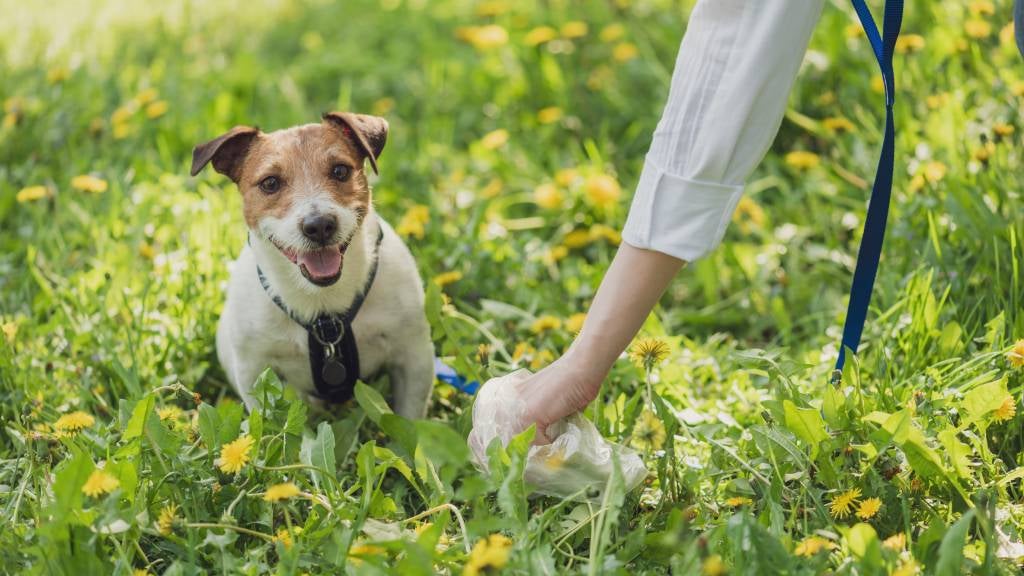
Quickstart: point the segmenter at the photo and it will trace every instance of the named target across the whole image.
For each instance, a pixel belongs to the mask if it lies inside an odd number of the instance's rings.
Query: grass
[[[263,408],[247,415],[228,387],[214,355],[213,336],[229,264],[245,240],[238,195],[224,177],[187,177],[190,148],[238,123],[275,128],[316,120],[325,109],[355,110],[387,116],[392,128],[374,192],[379,212],[406,234],[425,278],[436,349],[463,373],[481,379],[547,363],[567,346],[611,256],[665,94],[688,7],[666,0],[525,2],[441,0],[203,2],[154,5],[96,0],[39,6],[6,2],[0,36],[0,322],[5,330],[0,346],[0,570],[12,573],[484,573],[769,573],[810,574],[1015,573],[1021,545],[1024,418],[1018,416],[1024,373],[1012,348],[1024,335],[1020,145],[1024,72],[1008,31],[1009,1],[911,4],[897,61],[897,175],[891,223],[863,347],[837,390],[828,385],[880,135],[882,98],[869,48],[845,3],[827,5],[777,141],[753,177],[724,246],[680,275],[641,335],[669,345],[661,362],[619,362],[588,415],[608,438],[640,449],[652,474],[640,490],[627,494],[613,481],[603,502],[589,504],[528,497],[522,476],[527,437],[513,443],[488,476],[471,467],[465,444],[472,398],[439,383],[428,421],[411,423],[390,414],[371,385],[335,420],[314,419],[269,372],[260,379]]]

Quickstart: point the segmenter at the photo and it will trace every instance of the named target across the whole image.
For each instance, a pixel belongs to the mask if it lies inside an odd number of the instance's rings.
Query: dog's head
[[[243,196],[244,218],[251,232],[275,245],[283,256],[295,264],[306,279],[319,286],[330,286],[340,278],[344,253],[370,209],[371,197],[364,168],[366,159],[377,172],[377,159],[385,145],[388,129],[387,120],[373,116],[341,112],[324,114],[322,122],[266,133],[256,128],[241,126],[194,148],[191,172],[194,177],[210,161],[216,171],[229,177],[236,183]]]

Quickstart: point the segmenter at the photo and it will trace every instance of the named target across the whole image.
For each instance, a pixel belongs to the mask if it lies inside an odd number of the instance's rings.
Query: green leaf
[[[285,424],[283,430],[286,434],[301,435],[307,419],[307,404],[302,401],[296,401],[290,403]]]
[[[829,439],[820,411],[809,408],[798,408],[790,399],[783,402],[787,428],[806,444],[810,447],[812,460],[817,457],[821,443]]]
[[[958,433],[954,428],[950,428],[938,433],[937,438],[945,450],[945,454],[951,463],[953,469],[961,479],[969,480],[972,476],[970,466],[970,457],[972,453],[971,448],[956,437]]]
[[[210,453],[214,454],[220,449],[221,443],[218,434],[220,426],[220,417],[216,409],[203,401],[198,408],[198,426],[200,437]]]
[[[876,532],[873,527],[865,523],[859,523],[850,528],[846,536],[846,542],[852,554],[861,560],[866,564],[873,567],[880,567],[881,563],[881,549]]]
[[[938,560],[935,569],[935,576],[958,576],[962,574],[963,550],[967,540],[967,535],[975,513],[973,509],[966,512],[963,516],[948,529],[940,544]]]
[[[122,435],[122,440],[127,441],[141,436],[145,428],[146,422],[154,410],[155,398],[152,394],[148,394],[138,401],[133,409],[132,414],[128,422]]]
[[[336,481],[335,438],[330,424],[326,422],[321,422],[317,429],[317,435],[315,439],[308,444],[308,452],[304,450],[305,456],[303,463],[320,468],[326,473],[329,478]]]
[[[1007,381],[1005,376],[997,380],[980,385],[965,393],[960,405],[965,416],[964,423],[969,424],[980,422],[997,409],[1010,397],[1006,387]]]
[[[415,452],[418,441],[418,436],[416,427],[414,423],[400,416],[393,414],[383,414],[379,422],[380,427],[388,436],[396,441],[410,456]]]
[[[222,401],[217,406],[220,422],[219,433],[219,440],[220,444],[228,443],[236,439],[240,433],[240,428],[244,413],[244,408],[240,403],[233,401]]]
[[[88,454],[83,450],[76,448],[71,448],[72,456],[58,466],[55,474],[52,488],[54,497],[50,508],[51,515],[58,524],[66,523],[76,511],[81,510],[83,498],[82,487],[94,469],[94,465]]]
[[[378,425],[383,414],[393,414],[391,409],[378,391],[358,380],[355,385],[354,394],[358,403],[366,413],[367,417]]]

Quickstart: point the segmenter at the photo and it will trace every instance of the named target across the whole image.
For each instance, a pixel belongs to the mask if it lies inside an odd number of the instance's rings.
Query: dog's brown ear
[[[191,171],[192,176],[197,175],[211,160],[216,171],[229,177],[237,183],[239,175],[238,170],[250,147],[254,138],[259,134],[259,129],[246,126],[236,126],[226,133],[208,142],[197,145],[193,150],[193,155]]]
[[[356,142],[369,160],[374,172],[378,173],[377,159],[380,155],[385,145],[389,128],[388,123],[383,117],[345,112],[328,112],[323,115],[324,121],[339,128],[345,134]]]

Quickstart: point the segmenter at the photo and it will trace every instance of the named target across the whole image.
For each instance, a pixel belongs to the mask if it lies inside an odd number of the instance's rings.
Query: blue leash
[[[832,377],[833,383],[839,384],[846,358],[846,348],[856,353],[860,342],[878,268],[888,217],[893,179],[895,130],[893,112],[895,96],[895,82],[892,62],[895,44],[901,28],[904,0],[885,0],[883,31],[881,35],[864,0],[851,0],[872,47],[882,75],[885,89],[886,120],[883,142],[865,222],[851,289],[841,346]]]
[[[468,381],[465,377],[461,376],[451,367],[446,364],[439,358],[435,358],[434,368],[436,378],[441,381],[465,393],[472,395],[478,391],[480,384],[478,381]]]

